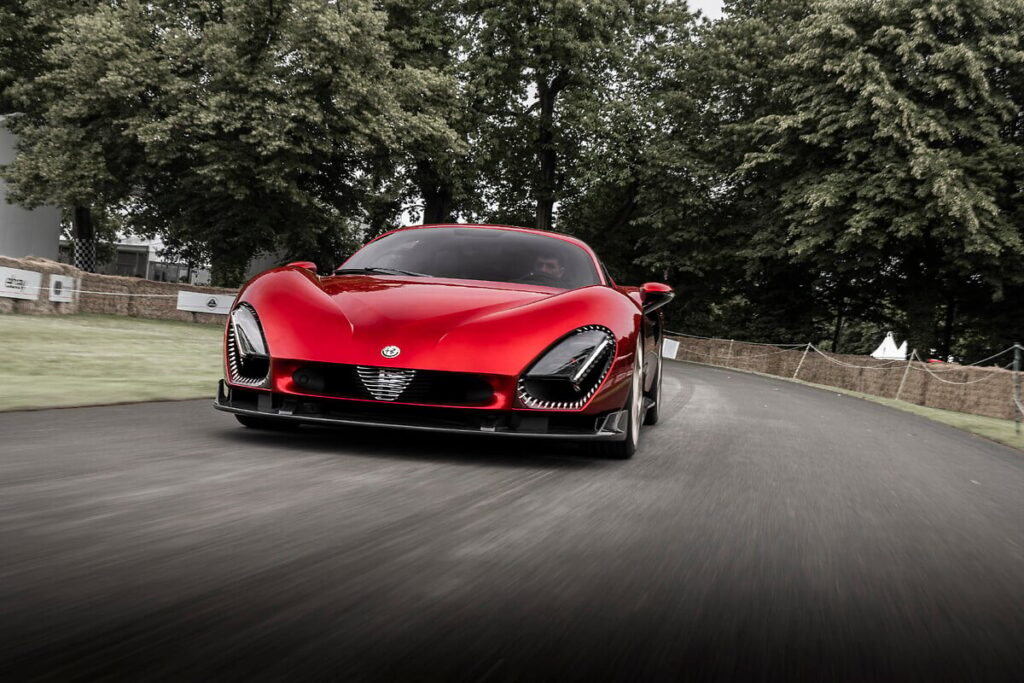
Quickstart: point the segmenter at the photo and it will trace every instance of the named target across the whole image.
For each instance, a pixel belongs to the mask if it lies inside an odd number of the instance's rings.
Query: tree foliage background
[[[329,268],[362,241],[409,218],[425,222],[470,221],[515,223],[574,233],[591,242],[619,281],[667,280],[681,295],[670,313],[672,326],[692,333],[764,341],[816,341],[841,351],[865,352],[890,328],[922,350],[971,358],[1024,336],[1024,0],[727,0],[723,19],[707,23],[680,0],[7,0],[0,0],[0,113],[18,111],[19,157],[2,173],[20,204],[57,203],[69,209],[80,237],[118,229],[161,238],[184,259],[212,263],[219,283],[237,283],[251,257],[264,252],[311,258]]]

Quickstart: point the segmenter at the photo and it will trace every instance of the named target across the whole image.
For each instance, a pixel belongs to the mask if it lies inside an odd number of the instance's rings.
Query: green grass
[[[713,367],[780,379],[863,399],[908,412],[945,424],[1024,451],[1024,423],[1022,423],[1021,435],[1016,435],[1014,421],[932,408],[903,401],[881,397],[827,385],[823,385],[785,377],[721,366],[709,365]]]
[[[851,391],[835,389],[834,387],[821,387],[837,391],[908,412],[973,433],[1024,451],[1024,423],[1020,435],[1016,434],[1014,421],[938,409],[901,401],[874,396]]]
[[[221,350],[222,330],[221,326],[98,315],[47,316],[0,314],[0,339],[3,343],[4,357],[0,367],[0,411],[7,410],[92,405],[139,401],[214,397],[218,380],[222,377]]]

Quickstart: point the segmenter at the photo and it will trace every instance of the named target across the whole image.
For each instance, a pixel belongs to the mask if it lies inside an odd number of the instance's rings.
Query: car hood
[[[375,343],[391,336],[438,341],[453,329],[470,321],[496,312],[508,310],[560,294],[566,290],[542,287],[504,286],[500,283],[477,283],[455,280],[346,275],[321,280],[321,287],[351,324],[354,340]]]
[[[517,374],[556,339],[581,325],[598,323],[618,306],[609,306],[608,297],[625,298],[602,285],[569,291],[539,286],[406,277],[349,275],[318,278],[308,272],[293,269],[274,271],[251,282],[240,297],[253,303],[261,319],[272,357],[310,361],[497,374]],[[387,359],[381,352],[387,345],[400,348],[399,355]]]

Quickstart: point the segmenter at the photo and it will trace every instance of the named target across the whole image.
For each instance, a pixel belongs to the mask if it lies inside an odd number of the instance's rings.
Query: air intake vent
[[[415,370],[362,366],[357,366],[356,371],[363,386],[375,399],[385,401],[393,401],[398,399],[417,375]]]

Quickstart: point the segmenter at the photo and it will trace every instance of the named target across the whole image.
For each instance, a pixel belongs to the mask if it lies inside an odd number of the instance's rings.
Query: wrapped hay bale
[[[65,265],[57,262],[37,257],[29,257],[18,259],[7,257],[0,257],[0,266],[15,269],[29,271],[40,274],[38,289],[34,290],[35,299],[17,299],[5,297],[0,297],[5,303],[0,305],[0,312],[13,312],[25,314],[44,315],[58,313],[73,312],[76,306],[74,302],[66,303],[51,301],[49,295],[49,284],[51,275],[63,275],[65,271]]]
[[[190,312],[177,310],[177,294],[180,289],[195,290],[193,288],[175,283],[167,283],[144,280],[136,280],[132,285],[132,292],[136,295],[131,298],[129,306],[129,315],[135,317],[192,322],[194,317]]]
[[[79,311],[83,313],[103,314],[127,316],[129,312],[133,278],[114,276],[99,275],[91,273],[82,273],[80,289],[85,290],[79,294]]]
[[[998,368],[972,368],[967,371],[969,384],[965,386],[961,399],[961,411],[981,415],[1003,419],[1013,419],[1015,410],[1012,403],[1013,381],[1013,372]]]

